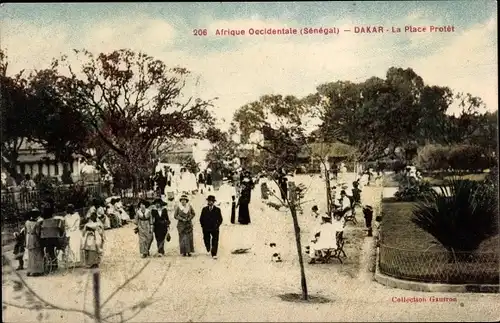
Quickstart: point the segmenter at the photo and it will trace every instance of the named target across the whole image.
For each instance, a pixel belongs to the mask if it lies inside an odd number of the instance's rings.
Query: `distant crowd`
[[[217,260],[220,227],[223,222],[223,215],[230,216],[230,223],[235,224],[247,225],[251,223],[250,205],[254,188],[260,185],[260,197],[264,202],[273,195],[285,201],[288,197],[288,178],[293,175],[282,169],[271,172],[263,172],[254,176],[247,170],[241,169],[236,171],[214,191],[210,168],[196,175],[183,168],[177,176],[172,170],[166,169],[155,177],[157,188],[157,197],[152,203],[146,200],[140,200],[137,204],[126,208],[119,196],[113,196],[106,199],[94,199],[86,215],[80,215],[71,204],[67,206],[65,216],[60,216],[55,213],[54,200],[48,199],[42,202],[40,208],[35,208],[28,212],[25,224],[21,231],[16,234],[15,258],[19,261],[19,270],[27,269],[28,276],[41,276],[59,269],[59,262],[92,268],[98,267],[101,262],[106,241],[106,230],[121,227],[130,223],[136,224],[134,231],[138,237],[138,248],[140,256],[145,258],[151,256],[150,249],[155,240],[159,258],[165,255],[165,243],[171,240],[172,221],[176,220],[180,255],[189,257],[195,252],[193,233],[194,225],[193,221],[199,211],[199,221],[203,234],[203,244],[209,256]],[[361,194],[360,183],[363,177],[349,185],[345,181],[341,172],[332,176],[331,187],[332,204],[331,212],[321,215],[316,205],[311,211],[318,222],[310,246],[311,263],[321,258],[325,250],[338,248],[338,240],[349,217],[353,217],[361,206]],[[197,212],[189,200],[201,192],[207,192],[207,205]],[[368,230],[371,235],[371,219],[366,219],[371,210],[369,206],[362,207]]]

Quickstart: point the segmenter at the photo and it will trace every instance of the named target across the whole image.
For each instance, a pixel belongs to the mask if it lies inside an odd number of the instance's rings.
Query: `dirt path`
[[[277,296],[284,293],[300,293],[300,275],[295,246],[292,220],[288,214],[271,209],[259,201],[259,191],[253,193],[251,207],[252,224],[248,226],[233,225],[229,224],[229,214],[224,214],[225,223],[221,229],[219,260],[213,260],[203,252],[201,230],[195,220],[195,248],[199,252],[189,259],[178,255],[178,239],[176,229],[172,233],[172,241],[167,244],[167,257],[150,259],[151,263],[144,272],[122,291],[105,308],[104,315],[145,298],[158,286],[158,302],[146,308],[133,322],[160,321],[403,321],[422,321],[467,320],[471,321],[490,320],[497,318],[492,311],[494,303],[500,301],[498,295],[469,294],[436,294],[431,296],[457,297],[458,301],[451,303],[393,303],[392,297],[430,297],[426,294],[387,288],[374,282],[359,273],[369,261],[361,251],[365,247],[362,216],[357,227],[351,227],[345,234],[349,242],[346,246],[347,260],[345,264],[306,265],[306,274],[310,293],[330,298],[333,302],[326,304],[300,304],[283,302]],[[139,258],[137,236],[133,234],[133,225],[120,229],[107,231],[108,242],[101,270],[102,276],[102,294],[104,299],[120,284],[137,271],[147,261]],[[54,303],[72,307],[92,309],[92,302],[89,272],[83,269],[77,269],[72,272],[65,272],[42,278],[26,278],[30,285],[42,296]],[[312,201],[304,206],[305,213],[300,219],[304,244],[308,239],[313,222],[308,211],[312,205],[323,199],[319,178],[303,177],[311,187],[306,199]],[[35,322],[38,312],[8,307],[3,313],[3,320],[7,322]],[[46,322],[84,322],[82,314],[45,311],[50,314]],[[271,262],[271,252],[268,246],[269,242],[276,242],[284,260],[281,264]],[[4,283],[3,288],[3,298],[15,302],[17,292],[13,292],[12,284]],[[365,187],[363,198],[367,201],[374,201],[377,191]],[[252,248],[249,254],[233,255],[231,251],[238,248]],[[193,202],[198,214],[204,198],[200,196]],[[160,279],[165,272],[167,276],[165,282],[159,287]]]

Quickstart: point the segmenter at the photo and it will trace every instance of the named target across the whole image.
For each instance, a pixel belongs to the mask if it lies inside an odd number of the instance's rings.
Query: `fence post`
[[[100,276],[99,269],[96,269],[93,273],[93,288],[94,304],[94,308],[95,322],[97,323],[101,323],[101,310],[100,305],[101,307],[100,300]]]

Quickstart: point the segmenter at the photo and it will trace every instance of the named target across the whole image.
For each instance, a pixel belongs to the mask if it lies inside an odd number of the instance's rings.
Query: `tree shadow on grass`
[[[329,303],[333,301],[329,299],[321,296],[314,296],[310,295],[308,296],[308,300],[303,300],[301,294],[293,293],[288,293],[279,295],[278,296],[282,301],[291,302],[301,303],[318,304],[319,304]]]

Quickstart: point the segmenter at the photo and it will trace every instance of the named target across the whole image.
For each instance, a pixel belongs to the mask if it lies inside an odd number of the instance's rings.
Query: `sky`
[[[266,94],[294,95],[301,97],[314,92],[318,85],[339,80],[362,81],[373,76],[384,77],[388,69],[393,66],[412,69],[423,78],[426,84],[444,86],[481,97],[491,111],[498,109],[497,20],[497,2],[492,0],[480,1],[322,2],[230,3],[131,3],[1,4],[0,9],[0,47],[7,51],[10,60],[9,73],[47,67],[52,58],[84,48],[94,53],[107,52],[124,48],[140,51],[162,60],[168,65],[185,67],[192,72],[187,95],[195,95],[203,99],[218,97],[214,111],[224,128],[238,108]],[[283,35],[255,36],[248,35],[250,28],[297,28],[299,35]],[[454,26],[454,32],[438,32],[404,33],[404,27],[411,26]],[[300,35],[300,29],[310,27],[339,28],[339,34]],[[381,34],[364,34],[342,31],[356,26],[383,26],[385,32]],[[246,36],[216,36],[216,29],[246,30]],[[207,36],[193,36],[194,29],[207,29]],[[402,28],[400,33],[387,32],[393,27]]]

